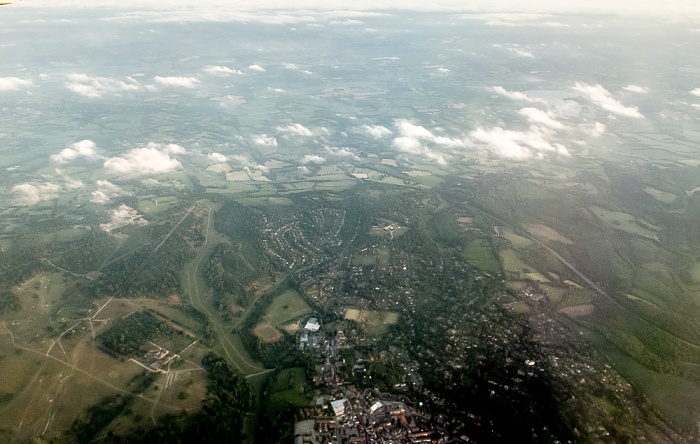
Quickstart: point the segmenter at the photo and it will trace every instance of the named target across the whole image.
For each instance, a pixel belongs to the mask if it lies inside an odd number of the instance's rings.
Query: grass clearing
[[[494,253],[488,240],[484,238],[477,238],[468,242],[463,251],[464,251],[465,260],[472,265],[490,273],[496,274],[501,272],[501,265]]]
[[[270,396],[272,403],[287,406],[291,405],[301,407],[309,405],[311,401],[310,397],[306,394],[306,368],[288,368],[280,371],[270,383],[269,390]]]
[[[275,298],[267,309],[263,319],[271,325],[280,327],[284,324],[297,319],[312,312],[312,308],[310,307],[299,293],[293,290],[287,290]]]
[[[662,191],[652,187],[648,186],[644,188],[645,192],[653,197],[659,201],[663,203],[669,204],[674,202],[676,200],[677,196],[673,193]]]
[[[372,336],[379,336],[384,335],[390,326],[398,323],[399,319],[399,314],[394,312],[387,311],[365,310],[350,308],[346,310],[345,317],[346,320],[352,320],[364,326],[366,333]]]
[[[501,236],[507,240],[512,244],[514,248],[527,248],[533,245],[534,243],[533,241],[525,237],[521,236],[517,234],[511,229],[507,227],[504,227],[501,232]]]
[[[651,238],[656,238],[656,232],[659,228],[647,222],[641,221],[629,214],[623,212],[611,211],[605,209],[597,206],[592,206],[587,208],[601,220],[611,225],[616,229],[640,236]]]
[[[174,196],[164,196],[160,197],[147,197],[139,198],[138,205],[140,210],[144,215],[149,216],[163,212],[172,208],[179,204],[179,200]]]

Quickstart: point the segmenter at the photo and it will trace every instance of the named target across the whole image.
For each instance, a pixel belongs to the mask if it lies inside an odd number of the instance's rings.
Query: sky
[[[402,10],[471,12],[502,12],[555,13],[580,13],[642,15],[683,20],[694,20],[700,17],[700,2],[693,0],[541,0],[465,0],[351,0],[281,0],[241,1],[233,2],[229,0],[114,0],[15,0],[15,6],[23,8],[35,7],[48,8],[88,8],[105,7],[131,10],[135,12],[142,11],[180,11],[180,20],[205,20],[224,17],[235,12],[290,11],[308,10],[313,11],[333,11],[348,10],[357,11]]]

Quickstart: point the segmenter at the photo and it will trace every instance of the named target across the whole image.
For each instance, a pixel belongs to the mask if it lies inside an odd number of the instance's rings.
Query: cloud
[[[244,74],[242,71],[233,69],[226,66],[220,66],[208,65],[202,70],[209,74],[226,76],[234,74],[240,75]]]
[[[326,159],[320,156],[316,155],[305,155],[301,160],[300,162],[304,165],[311,163],[320,164],[325,163]]]
[[[533,58],[535,57],[533,53],[529,51],[516,47],[511,47],[507,50],[513,53],[519,57],[529,58]]]
[[[33,82],[30,80],[23,79],[16,77],[0,77],[0,91],[19,90],[25,87],[33,85]]]
[[[594,124],[588,126],[588,132],[590,136],[594,137],[598,137],[602,136],[605,132],[606,131],[606,127],[603,123],[599,122],[595,122]]]
[[[251,2],[233,2],[221,0],[202,0],[198,2],[175,0],[164,2],[145,2],[141,0],[97,0],[89,2],[82,0],[34,0],[15,3],[25,8],[31,8],[71,10],[86,9],[113,9],[107,13],[114,18],[131,21],[172,22],[257,22],[276,24],[311,23],[340,18],[379,15],[375,11],[406,10],[426,12],[495,12],[499,13],[517,11],[528,13],[615,15],[625,17],[650,16],[656,18],[679,18],[696,24],[700,13],[697,2],[686,0],[667,0],[662,3],[657,0],[633,0],[539,1],[524,2],[516,0],[489,1],[477,0],[466,2],[459,0],[438,0],[427,2],[423,0],[356,0],[352,2],[336,0],[291,0]]]
[[[690,90],[690,94],[700,97],[700,88],[696,88],[691,91]]]
[[[440,145],[453,148],[465,146],[464,141],[460,139],[434,135],[431,131],[421,126],[416,125],[406,120],[400,119],[395,122],[395,123],[402,137],[431,142]]]
[[[266,173],[269,172],[269,168],[264,165],[257,164],[253,162],[243,155],[234,155],[225,157],[228,161],[234,164],[238,164],[242,166],[246,170],[249,172],[252,170],[259,170]]]
[[[118,208],[114,209],[110,212],[110,221],[106,223],[100,224],[100,228],[109,233],[117,229],[130,225],[135,225],[140,226],[147,225],[148,221],[134,209],[122,203]]]
[[[394,148],[401,152],[419,156],[442,165],[445,165],[450,156],[446,153],[439,150],[446,148],[454,149],[466,147],[465,141],[461,139],[435,135],[432,131],[403,119],[394,121],[400,135],[392,140]]]
[[[84,158],[93,159],[99,157],[95,150],[96,144],[92,141],[87,139],[72,144],[57,154],[50,156],[51,161],[59,163],[66,163],[77,158],[83,157]]]
[[[127,194],[118,186],[108,181],[104,180],[98,180],[96,183],[98,189],[91,193],[90,201],[94,203],[101,204],[107,203],[112,199],[121,195]]]
[[[462,19],[476,20],[480,20],[489,26],[516,27],[536,27],[540,28],[545,27],[558,28],[570,26],[560,22],[552,21],[555,16],[551,14],[533,13],[486,13],[466,14],[461,16]]]
[[[227,157],[224,155],[220,153],[211,153],[206,157],[211,161],[217,163],[222,163],[227,161]]]
[[[471,132],[470,136],[474,143],[500,158],[515,160],[524,160],[532,158],[542,158],[547,154],[557,154],[565,156],[569,155],[568,150],[563,145],[556,143],[552,144],[545,139],[546,133],[537,127],[533,127],[528,131],[519,131],[505,130],[499,127],[488,129],[479,128]]]
[[[347,158],[359,162],[361,159],[353,150],[347,147],[338,147],[326,146],[325,151],[328,155],[336,157]]]
[[[277,130],[281,132],[287,132],[306,137],[313,136],[313,132],[302,125],[298,123],[294,123],[296,124],[291,124],[284,127],[276,127]]]
[[[630,85],[623,87],[622,89],[626,91],[643,94],[647,94],[650,90],[646,87],[635,85],[630,84]]]
[[[393,145],[398,151],[419,156],[431,161],[435,161],[441,165],[446,165],[447,161],[446,156],[440,153],[434,151],[420,142],[420,140],[408,137],[398,137],[393,140]]]
[[[33,184],[27,183],[17,185],[12,188],[12,193],[15,198],[15,204],[27,206],[33,205],[43,200],[47,200],[57,197],[60,187],[55,184],[46,182],[44,183]]]
[[[611,93],[602,86],[598,84],[592,85],[577,82],[573,89],[586,97],[591,101],[599,105],[603,108],[615,114],[627,117],[642,119],[644,117],[636,107],[627,107],[612,97]]]
[[[177,87],[192,88],[196,86],[196,84],[201,83],[196,78],[192,77],[177,76],[163,77],[159,76],[155,76],[154,79],[155,82],[167,87]]]
[[[490,90],[502,96],[515,100],[524,101],[534,103],[541,103],[546,104],[546,101],[529,97],[528,95],[522,92],[516,91],[508,91],[501,86],[497,86],[490,88]]]
[[[185,152],[184,148],[177,145],[165,145],[154,143],[149,143],[146,147],[136,148],[129,151],[121,156],[109,158],[104,163],[104,167],[107,172],[120,175],[134,175],[138,176],[168,173],[179,169],[183,166],[179,161],[171,156],[171,154],[181,154]]]
[[[379,139],[392,134],[392,131],[385,127],[380,125],[374,125],[372,126],[368,125],[364,125],[360,128],[368,134],[377,139]]]
[[[66,88],[75,93],[84,97],[93,98],[101,97],[107,94],[112,95],[119,95],[124,92],[139,90],[141,86],[138,81],[131,77],[127,77],[126,82],[121,80],[105,77],[95,77],[82,74],[74,73],[67,76],[68,82],[65,83]]]
[[[519,110],[519,114],[527,118],[528,121],[532,124],[540,124],[548,127],[554,129],[562,129],[567,128],[562,123],[556,120],[554,114],[548,111],[543,111],[539,109],[530,107],[526,107]]]
[[[84,188],[85,184],[81,181],[76,179],[74,179],[68,176],[63,176],[65,183],[66,188],[70,190],[75,190],[79,189]]]
[[[256,145],[267,146],[277,146],[278,144],[276,137],[268,136],[265,134],[261,134],[253,137],[253,141]]]
[[[248,68],[251,70],[259,72],[265,72],[266,70],[262,67],[256,64],[251,64]]]

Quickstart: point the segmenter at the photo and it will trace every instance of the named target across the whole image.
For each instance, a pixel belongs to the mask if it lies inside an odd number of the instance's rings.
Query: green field
[[[609,224],[614,228],[620,230],[643,237],[653,238],[656,236],[656,232],[651,230],[658,230],[658,227],[656,227],[647,222],[641,221],[629,214],[623,212],[607,210],[598,206],[592,206],[588,209],[603,221]]]
[[[270,383],[268,390],[272,402],[280,405],[287,406],[291,405],[296,406],[307,406],[310,402],[310,398],[306,393],[306,368],[297,368],[282,369]]]
[[[474,266],[490,273],[496,274],[500,272],[501,266],[490,245],[488,240],[484,238],[478,238],[470,241],[465,245],[464,252],[465,260]]]
[[[264,320],[274,326],[281,326],[284,324],[297,319],[312,312],[311,308],[299,293],[293,290],[287,290],[274,298],[272,302],[267,309],[263,317]]]
[[[345,313],[345,319],[354,321],[364,326],[365,331],[372,336],[380,336],[384,334],[390,326],[398,323],[399,319],[399,314],[394,312],[387,311],[367,310],[348,308]]]

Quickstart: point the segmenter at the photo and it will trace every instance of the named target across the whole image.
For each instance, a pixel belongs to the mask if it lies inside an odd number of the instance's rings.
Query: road
[[[685,339],[665,329],[658,326],[622,304],[599,286],[553,249],[538,239],[526,232],[522,232],[518,229],[518,234],[531,240],[544,248],[557,258],[563,264],[579,277],[586,284],[621,310],[641,321],[651,328],[666,334],[672,337],[681,343],[696,350],[700,350],[700,345]],[[513,227],[508,222],[480,208],[465,204],[469,208],[482,213],[497,221],[503,225]]]
[[[234,344],[231,337],[232,335],[228,330],[223,327],[216,315],[212,313],[206,300],[203,300],[203,292],[206,290],[201,289],[200,280],[201,265],[206,258],[210,255],[212,247],[211,242],[212,207],[207,204],[207,218],[204,244],[200,249],[198,256],[186,267],[186,285],[191,305],[204,314],[213,326],[225,354],[228,362],[241,373],[245,375],[251,375],[266,371],[267,369],[254,363],[247,355],[246,350],[241,350],[242,346]]]

